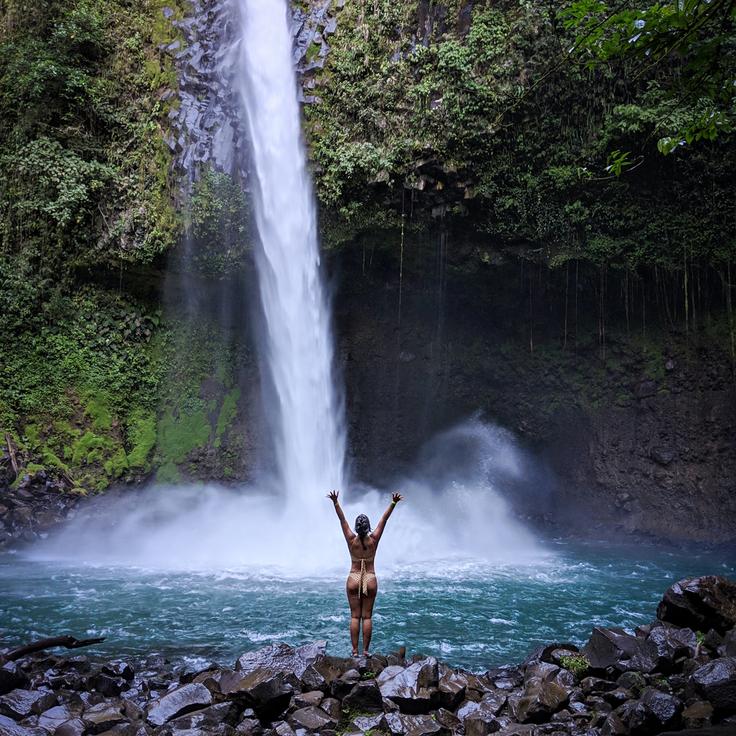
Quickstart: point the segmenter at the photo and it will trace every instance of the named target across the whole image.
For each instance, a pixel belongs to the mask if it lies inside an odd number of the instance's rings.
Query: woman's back
[[[360,570],[361,564],[361,560],[365,560],[365,569],[372,573],[374,559],[377,547],[377,543],[371,535],[367,535],[362,539],[357,535],[347,543],[348,544],[352,562],[352,568],[355,570]]]

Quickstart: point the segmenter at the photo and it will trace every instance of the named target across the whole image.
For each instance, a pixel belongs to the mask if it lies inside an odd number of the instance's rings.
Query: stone
[[[703,576],[683,579],[668,588],[657,608],[657,618],[680,627],[687,627],[695,631],[708,632],[711,628],[722,634],[736,626],[736,583],[721,576]]]
[[[74,718],[57,727],[56,731],[54,732],[54,736],[83,736],[86,726],[81,718]]]
[[[422,736],[432,734],[436,734],[439,736],[446,736],[450,732],[430,716],[425,714],[416,714],[390,713],[385,715],[386,724],[390,732],[396,736],[400,735],[413,736]]]
[[[196,710],[171,720],[168,727],[178,731],[189,729],[198,729],[200,730],[216,728],[224,723],[228,725],[236,721],[238,714],[238,708],[236,704],[229,702],[223,702],[202,709]]]
[[[713,716],[714,710],[712,705],[705,701],[696,701],[685,708],[682,712],[682,724],[684,728],[701,728],[710,724]]]
[[[321,690],[315,690],[313,691],[309,691],[305,693],[297,693],[294,697],[294,704],[299,708],[310,706],[319,706],[325,696]]]
[[[60,725],[74,719],[75,715],[68,705],[57,705],[45,711],[39,716],[38,725],[42,728],[53,734]]]
[[[268,668],[275,671],[293,673],[297,678],[301,678],[309,666],[325,655],[326,642],[320,641],[295,648],[283,643],[271,645],[254,652],[243,654],[236,662],[235,669],[244,673],[252,672],[257,669]]]
[[[353,719],[352,724],[357,730],[363,733],[376,730],[384,730],[386,726],[385,716],[382,712],[377,714],[364,716],[359,716]]]
[[[396,703],[403,713],[416,714],[428,713],[433,707],[436,697],[438,681],[438,666],[436,658],[430,657],[403,668],[387,667],[376,680],[382,696]]]
[[[527,686],[519,699],[514,702],[513,713],[517,720],[523,723],[531,722],[536,723],[544,722],[550,718],[552,714],[564,705],[568,698],[568,692],[555,682],[548,682],[542,681],[531,683]]]
[[[340,701],[334,698],[327,697],[320,703],[320,707],[335,721],[339,721],[342,716],[342,707]]]
[[[308,706],[295,711],[289,718],[289,723],[294,729],[302,728],[308,731],[320,732],[327,727],[334,727],[337,723],[332,717],[319,707],[315,706]]]
[[[57,704],[57,696],[50,691],[36,690],[15,689],[0,697],[0,714],[19,720],[34,714],[37,715]]]
[[[690,628],[679,628],[666,624],[662,624],[653,628],[647,638],[648,643],[652,644],[656,659],[656,670],[663,672],[671,672],[675,666],[675,660],[682,657],[694,657],[697,646],[696,634]]]
[[[114,677],[104,673],[99,673],[89,679],[89,687],[97,691],[106,696],[112,697],[120,695],[123,691],[128,689],[129,686],[127,681],[121,677]]]
[[[468,682],[466,676],[460,673],[451,670],[443,673],[439,680],[437,696],[437,706],[451,711],[455,710],[465,697]]]
[[[0,733],[3,736],[48,736],[48,733],[41,728],[24,726],[17,723],[8,717],[0,715]]]
[[[357,682],[343,700],[343,706],[348,710],[364,712],[383,712],[382,697],[382,692],[374,680]]]
[[[702,666],[693,672],[691,680],[696,692],[712,704],[716,710],[728,713],[736,713],[736,657],[722,657]]]
[[[117,677],[122,678],[127,681],[133,680],[134,676],[134,670],[130,664],[122,660],[113,660],[105,663],[102,667],[102,672],[113,677]]]
[[[8,662],[0,668],[0,696],[4,695],[15,689],[24,689],[29,683],[28,678],[20,666],[17,662]]]
[[[679,726],[682,705],[681,701],[673,696],[652,688],[648,688],[639,700],[627,702],[617,711],[622,721],[629,729],[633,735],[658,733],[669,728],[675,728]]]
[[[465,736],[486,736],[499,730],[500,724],[490,710],[479,707],[465,718],[463,722]]]
[[[269,668],[259,668],[244,675],[240,672],[224,673],[220,681],[221,693],[227,697],[244,700],[247,704],[253,707],[260,717],[270,720],[282,714],[288,706],[294,691],[292,683],[286,681],[289,673],[275,672]]]
[[[94,734],[99,734],[110,729],[117,724],[125,722],[121,706],[110,702],[101,702],[86,709],[82,716],[87,732]]]
[[[203,685],[199,683],[190,683],[182,686],[158,699],[149,707],[146,717],[147,722],[153,726],[161,726],[170,720],[193,710],[206,707],[212,703],[212,696],[209,690]]]
[[[462,722],[460,718],[449,710],[441,708],[435,713],[435,720],[442,726],[452,732],[458,731],[462,727]]]
[[[646,672],[651,672],[656,668],[657,660],[654,645],[643,639],[634,636],[619,628],[611,628],[595,627],[588,642],[583,648],[582,652],[594,670],[605,670],[610,667],[621,672],[631,670]]]
[[[341,700],[348,695],[353,688],[360,680],[360,672],[356,669],[349,669],[331,683],[331,694],[335,697]]]

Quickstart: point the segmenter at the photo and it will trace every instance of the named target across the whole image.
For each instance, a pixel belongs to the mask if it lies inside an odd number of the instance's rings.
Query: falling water
[[[253,196],[260,246],[257,252],[260,296],[264,322],[264,362],[267,368],[266,381],[274,399],[267,401],[272,421],[279,483],[291,501],[342,486],[345,448],[343,409],[333,379],[333,345],[327,301],[321,276],[314,200],[303,147],[286,3],[282,0],[234,0],[240,18],[236,81],[250,143],[253,174]]]

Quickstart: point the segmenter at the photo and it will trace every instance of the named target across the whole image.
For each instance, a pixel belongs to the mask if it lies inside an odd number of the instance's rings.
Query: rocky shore
[[[522,663],[473,673],[418,655],[406,660],[405,652],[354,659],[326,655],[324,641],[297,647],[279,644],[242,655],[231,669],[214,663],[201,667],[174,665],[156,653],[142,659],[99,661],[86,655],[60,656],[43,653],[19,657],[9,650],[0,653],[0,733],[4,736],[81,736],[91,734],[190,736],[211,735],[283,736],[389,734],[393,736],[473,736],[524,734],[531,736],[644,736],[674,733],[703,736],[736,734],[736,583],[718,576],[684,579],[667,590],[658,607],[656,620],[629,633],[621,629],[595,628],[584,647],[555,643],[535,649]]]

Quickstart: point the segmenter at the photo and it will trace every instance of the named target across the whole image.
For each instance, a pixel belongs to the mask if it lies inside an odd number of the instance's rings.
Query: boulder
[[[481,701],[478,707],[466,717],[463,721],[465,736],[486,736],[499,730],[500,724],[496,718],[493,709],[484,706]]]
[[[714,710],[712,705],[705,701],[695,701],[682,711],[682,724],[684,728],[701,728],[710,725],[713,715]]]
[[[340,701],[334,698],[327,697],[320,703],[320,707],[336,722],[340,720],[342,716],[342,707]]]
[[[84,722],[81,718],[73,718],[58,726],[53,736],[83,736],[86,728]]]
[[[633,736],[645,736],[659,733],[664,730],[678,727],[680,722],[680,716],[682,709],[682,704],[680,700],[673,696],[653,688],[648,688],[639,700],[627,702],[616,711]]]
[[[57,705],[45,711],[39,716],[38,723],[40,727],[53,734],[59,726],[73,719],[76,714],[72,711],[68,705]]]
[[[320,689],[303,693],[299,693],[295,694],[293,702],[297,708],[301,708],[311,706],[319,706],[324,699],[324,694]]]
[[[416,714],[429,713],[437,699],[438,671],[437,659],[430,657],[404,668],[388,666],[379,676],[376,681],[382,696],[396,703],[403,713]]]
[[[468,683],[467,676],[461,673],[450,670],[443,673],[439,680],[437,696],[436,695],[437,706],[452,711],[456,709],[460,703],[464,700]]]
[[[409,736],[421,736],[430,735],[447,736],[449,731],[429,715],[423,714],[418,714],[412,715],[400,713],[390,713],[385,715],[385,721],[390,733],[396,736],[402,735]]]
[[[0,696],[4,695],[15,689],[22,689],[28,686],[29,683],[28,678],[20,666],[17,662],[6,662],[0,669]]]
[[[690,628],[680,628],[664,623],[658,626],[653,627],[646,640],[652,645],[656,660],[656,670],[663,672],[670,672],[674,669],[676,660],[682,657],[695,657],[697,642],[695,633]]]
[[[357,682],[343,700],[343,707],[351,711],[368,712],[383,712],[382,697],[381,691],[374,680]]]
[[[657,608],[657,618],[680,627],[687,627],[695,631],[708,632],[711,628],[722,634],[736,626],[736,583],[721,576],[703,576],[683,579],[668,588]]]
[[[149,707],[146,717],[147,722],[153,726],[161,726],[174,718],[194,710],[204,708],[212,704],[212,696],[209,690],[203,685],[199,683],[190,683],[182,686],[158,699]]]
[[[192,730],[192,729],[201,731],[214,729],[224,724],[227,725],[234,723],[238,715],[238,708],[236,704],[228,702],[223,702],[177,717],[169,722],[168,727],[175,731]]]
[[[110,676],[122,678],[127,681],[133,680],[134,676],[134,670],[130,664],[122,660],[113,660],[105,663],[102,667],[102,672]],[[201,667],[194,675],[202,671]]]
[[[348,695],[348,694],[361,679],[359,671],[356,669],[350,669],[332,682],[330,690],[332,695],[336,698],[341,700]]]
[[[220,691],[225,697],[241,701],[254,708],[260,717],[270,720],[282,714],[288,706],[294,691],[292,683],[285,681],[291,676],[287,673],[275,672],[269,668],[262,668],[251,671],[245,675],[240,672],[224,673],[220,680]]]
[[[334,727],[337,723],[330,715],[320,708],[316,706],[308,706],[295,711],[289,718],[289,724],[295,729],[306,729],[307,731],[320,732],[326,728]]]
[[[691,682],[696,692],[712,704],[716,710],[731,713],[736,712],[736,657],[722,657],[702,666],[692,673]]]
[[[653,644],[646,640],[632,635],[620,628],[609,628],[595,627],[588,642],[583,648],[582,652],[589,662],[592,669],[601,671],[612,668],[620,672],[632,670],[649,673],[655,669],[657,664],[656,652]]]
[[[48,736],[49,733],[40,728],[22,726],[6,716],[0,715],[0,733],[3,736]]]
[[[106,696],[113,697],[120,695],[125,690],[129,689],[129,684],[127,680],[121,677],[111,676],[102,672],[89,679],[88,683],[90,688],[95,690]]]
[[[559,709],[566,703],[569,695],[568,691],[554,682],[541,681],[530,683],[524,690],[521,696],[510,700],[513,714],[516,719],[523,723],[544,723]]]
[[[126,719],[123,714],[120,702],[101,702],[86,709],[82,716],[85,726],[85,732],[92,734],[99,734],[109,730],[118,724],[125,723]]]
[[[355,728],[357,730],[363,733],[378,730],[385,730],[386,726],[386,721],[383,713],[379,713],[377,714],[363,716],[359,716],[353,719],[352,724]]]
[[[0,697],[0,714],[19,720],[32,715],[37,715],[57,704],[57,697],[52,692],[43,690],[35,690],[15,689]]]
[[[293,673],[299,679],[303,676],[308,667],[325,655],[326,642],[320,641],[294,648],[284,643],[275,644],[257,651],[244,654],[236,661],[235,669],[246,674],[258,669],[267,668],[277,672]]]

